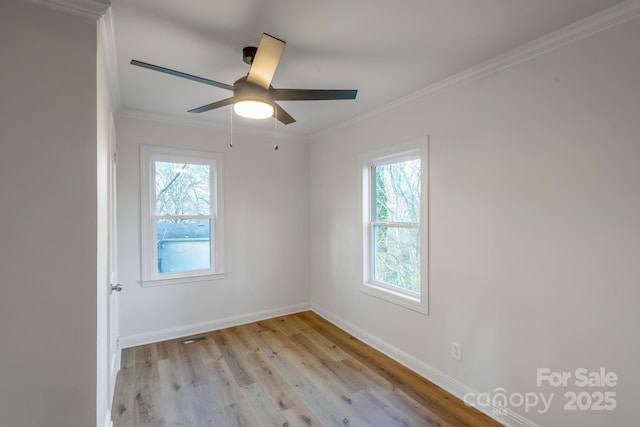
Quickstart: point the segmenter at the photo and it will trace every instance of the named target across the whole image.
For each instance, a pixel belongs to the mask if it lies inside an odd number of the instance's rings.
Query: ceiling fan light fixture
[[[256,100],[245,100],[234,103],[234,109],[235,113],[243,117],[253,119],[265,119],[273,116],[274,111],[274,107],[270,104],[262,101]]]

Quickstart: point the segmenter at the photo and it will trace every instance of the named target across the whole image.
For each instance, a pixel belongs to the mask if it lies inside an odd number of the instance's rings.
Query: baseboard
[[[460,382],[437,369],[421,361],[349,322],[316,304],[311,304],[311,310],[343,330],[391,358],[417,373],[421,376],[462,400],[470,393],[476,396],[480,395],[477,391]],[[487,403],[477,409],[508,427],[539,427],[537,424],[506,408],[493,405]]]
[[[306,303],[302,304],[257,312],[224,318],[205,322],[186,325],[182,326],[121,337],[120,342],[121,348],[126,348],[163,341],[206,332],[240,325],[285,315],[306,311],[310,309],[310,304]]]

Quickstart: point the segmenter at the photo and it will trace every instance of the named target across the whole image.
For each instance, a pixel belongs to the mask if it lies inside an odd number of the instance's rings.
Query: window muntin
[[[395,151],[388,150],[362,157],[363,175],[363,279],[361,291],[427,314],[427,263],[428,255],[426,174],[428,143],[415,142],[403,146]]]
[[[143,285],[169,284],[211,278],[223,277],[223,222],[221,205],[222,199],[222,158],[218,154],[154,147],[142,146],[141,153],[143,174],[142,209],[142,241]]]

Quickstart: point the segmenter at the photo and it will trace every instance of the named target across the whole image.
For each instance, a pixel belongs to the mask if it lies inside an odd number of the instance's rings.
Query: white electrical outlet
[[[462,361],[462,345],[458,343],[454,342],[452,342],[451,353],[452,357],[458,361]]]

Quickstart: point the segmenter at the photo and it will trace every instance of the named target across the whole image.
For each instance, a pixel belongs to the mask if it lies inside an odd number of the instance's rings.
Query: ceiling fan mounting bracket
[[[257,47],[249,46],[243,48],[243,60],[246,64],[251,65],[252,65],[257,51]]]

